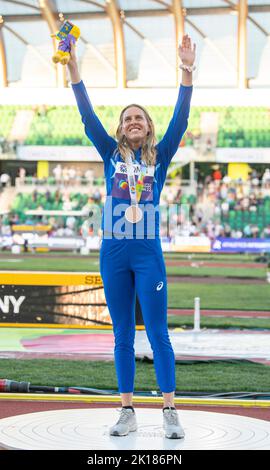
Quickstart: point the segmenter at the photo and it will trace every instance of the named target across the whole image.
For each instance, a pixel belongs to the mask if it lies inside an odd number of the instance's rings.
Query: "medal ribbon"
[[[129,187],[129,189],[131,200],[132,205],[138,205],[139,200],[140,201],[144,185],[143,183],[143,179],[145,175],[145,168],[144,170],[141,164],[140,167],[140,173],[136,184],[135,175],[135,170],[131,156],[131,155],[128,156],[127,167],[127,172]]]

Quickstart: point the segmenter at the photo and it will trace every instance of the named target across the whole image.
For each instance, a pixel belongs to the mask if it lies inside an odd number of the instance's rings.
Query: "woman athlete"
[[[163,395],[163,427],[167,438],[184,438],[184,432],[174,405],[175,379],[175,359],[168,332],[167,321],[167,287],[166,272],[159,234],[159,199],[166,177],[168,167],[178,148],[183,135],[187,128],[192,90],[192,75],[196,46],[191,44],[189,36],[185,34],[178,51],[181,62],[182,80],[175,109],[167,130],[161,141],[156,145],[154,126],[151,118],[146,110],[140,105],[132,104],[123,109],[116,134],[117,140],[108,135],[94,111],[79,73],[74,45],[71,51],[71,59],[68,65],[73,89],[86,134],[93,143],[103,160],[107,194],[102,219],[102,243],[100,253],[100,270],[104,286],[105,296],[112,321],[115,341],[114,357],[119,390],[122,404],[119,421],[109,430],[112,436],[123,436],[137,429],[136,415],[132,403],[135,372],[135,354],[134,350],[135,330],[135,296],[137,292],[141,308],[147,335],[152,349],[157,382]]]

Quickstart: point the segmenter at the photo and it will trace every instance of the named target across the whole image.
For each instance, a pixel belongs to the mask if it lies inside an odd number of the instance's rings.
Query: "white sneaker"
[[[169,409],[165,409],[163,412],[163,427],[165,431],[165,436],[170,439],[177,439],[184,438],[185,434],[185,433],[179,421],[178,415],[176,409],[170,408]]]
[[[110,428],[110,435],[115,436],[123,436],[128,435],[129,432],[133,432],[137,430],[137,424],[135,412],[131,409],[122,408],[120,411],[120,416],[118,421],[114,426]]]

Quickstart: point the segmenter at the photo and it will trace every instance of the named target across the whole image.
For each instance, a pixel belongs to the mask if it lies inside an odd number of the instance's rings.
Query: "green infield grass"
[[[174,283],[168,284],[168,308],[194,308],[194,297],[200,297],[201,309],[228,309],[251,310],[259,310],[270,311],[270,284],[260,285],[224,284],[214,282],[210,284],[191,283]]]
[[[178,282],[168,283],[168,308],[194,308],[194,297],[201,297],[201,309],[224,309],[257,310],[270,311],[270,284],[249,284],[239,283],[241,277],[256,277],[261,280],[266,274],[265,269],[258,267],[253,269],[221,267],[178,267],[167,266],[167,275],[175,275],[190,276],[190,281],[182,283],[180,277]],[[53,256],[49,254],[32,257],[27,254],[18,256],[13,255],[0,257],[0,270],[23,270],[66,271],[99,272],[99,260],[97,255],[88,257],[75,257],[70,255],[64,258]],[[230,318],[226,319],[226,326],[223,319],[204,318],[205,326],[211,327],[227,327],[232,326],[260,328],[269,328],[266,320],[255,319],[255,324],[251,326],[250,319],[244,319],[238,320]],[[199,276],[209,276],[209,283],[204,283],[192,282],[192,276]],[[236,284],[231,278],[229,283],[218,282],[218,276],[238,277]],[[179,317],[174,319],[174,325],[181,326],[183,318]],[[242,323],[236,326],[235,321]],[[234,262],[238,255],[234,255]],[[168,321],[172,322],[172,318]]]
[[[167,275],[174,276],[186,276],[205,277],[203,276],[212,277],[228,277],[251,278],[266,279],[267,268],[254,268],[224,267],[208,267],[200,266],[196,267],[188,266],[180,266],[182,267],[174,266],[167,266],[166,269]]]
[[[73,257],[75,256],[58,257],[46,254],[33,257],[26,254],[17,256],[10,255],[10,257],[0,255],[0,270],[13,270],[46,271],[99,272],[99,259],[98,255],[88,257]],[[263,268],[258,263],[258,268],[240,267],[226,267],[225,262],[223,267],[209,267],[201,266],[195,263],[194,266],[166,266],[167,275],[180,276],[200,276],[253,278],[266,279],[267,268]],[[165,256],[165,262],[172,259]]]

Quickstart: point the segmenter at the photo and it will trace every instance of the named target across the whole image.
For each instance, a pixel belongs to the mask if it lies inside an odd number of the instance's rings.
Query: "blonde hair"
[[[123,109],[120,115],[118,129],[117,127],[116,135],[118,143],[115,153],[119,152],[124,161],[126,162],[129,155],[133,153],[132,149],[129,145],[127,138],[122,133],[123,117],[124,113],[128,108],[132,107],[136,107],[140,109],[144,112],[149,127],[149,131],[146,139],[142,146],[141,160],[146,164],[150,166],[155,165],[156,161],[156,147],[155,149],[156,141],[154,124],[147,110],[143,107],[139,105],[135,104],[130,104]]]

